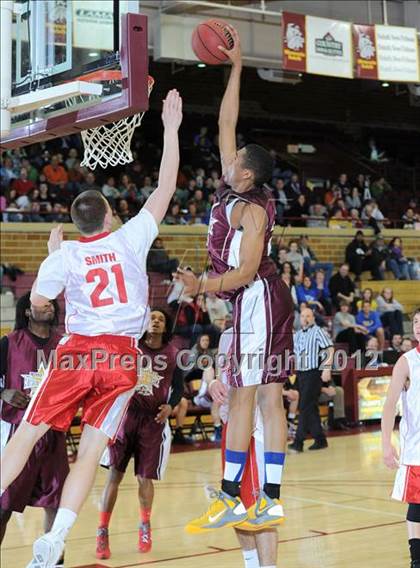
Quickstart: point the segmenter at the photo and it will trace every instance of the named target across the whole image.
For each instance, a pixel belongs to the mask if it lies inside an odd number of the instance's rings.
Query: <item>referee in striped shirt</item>
[[[330,338],[320,327],[316,325],[313,311],[309,308],[303,308],[300,315],[301,329],[294,335],[294,348],[299,396],[299,414],[298,425],[295,440],[288,448],[293,452],[302,452],[306,435],[308,431],[316,442],[307,449],[314,450],[326,448],[328,444],[321,425],[318,403],[323,383],[329,384],[331,380],[331,371],[334,354],[334,349]]]

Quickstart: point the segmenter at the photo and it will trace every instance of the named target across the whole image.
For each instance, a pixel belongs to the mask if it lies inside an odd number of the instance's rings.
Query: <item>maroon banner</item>
[[[378,79],[377,51],[376,46],[375,30],[373,25],[363,25],[353,24],[353,49],[355,65],[355,77],[365,79]]]
[[[283,69],[304,72],[306,71],[306,40],[305,15],[287,12],[283,12],[283,35],[282,39],[283,53]]]

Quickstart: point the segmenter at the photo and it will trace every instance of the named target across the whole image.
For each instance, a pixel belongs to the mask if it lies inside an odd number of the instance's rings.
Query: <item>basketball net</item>
[[[133,156],[131,150],[131,141],[135,130],[141,123],[145,112],[141,112],[124,118],[112,123],[102,125],[82,131],[81,135],[84,147],[84,157],[80,165],[93,169],[97,167],[106,168],[110,166],[124,165],[133,161]],[[150,75],[148,78],[148,93],[149,97],[154,85],[154,80]]]

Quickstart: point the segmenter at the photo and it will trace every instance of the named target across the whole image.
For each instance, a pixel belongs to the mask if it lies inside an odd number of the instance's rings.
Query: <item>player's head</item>
[[[420,345],[420,307],[415,310],[415,311],[413,315],[413,332],[416,339],[419,343]]]
[[[237,152],[236,158],[229,166],[225,175],[226,183],[234,188],[244,182],[249,182],[249,186],[255,186],[259,187],[271,180],[273,169],[273,161],[270,153],[261,146],[256,144],[248,144]]]
[[[162,338],[162,343],[167,344],[171,340],[172,334],[172,323],[171,319],[167,313],[160,309],[152,309],[151,311],[149,324],[147,334],[156,335],[160,335]]]
[[[307,307],[303,309],[302,310],[300,314],[300,322],[303,329],[305,329],[315,323],[315,318],[313,310]]]
[[[71,205],[71,217],[73,222],[82,234],[87,236],[97,234],[106,231],[110,231],[112,224],[112,210],[109,204],[102,194],[96,190],[87,190],[78,195]]]
[[[16,303],[15,322],[15,330],[28,328],[31,321],[33,324],[49,324],[52,326],[58,326],[59,309],[58,302],[52,299],[49,303],[42,307],[36,307],[31,304],[30,299],[30,292],[28,292],[20,297]]]

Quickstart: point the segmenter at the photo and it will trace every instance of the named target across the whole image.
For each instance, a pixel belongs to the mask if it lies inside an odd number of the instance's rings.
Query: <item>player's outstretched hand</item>
[[[224,404],[227,400],[228,396],[228,386],[217,379],[214,379],[209,385],[208,389],[209,393],[212,398],[214,402],[216,402],[220,404]]]
[[[16,408],[23,409],[27,407],[29,403],[30,399],[25,392],[19,390],[13,389],[4,389],[1,393],[0,397],[3,401]]]
[[[159,413],[156,415],[155,420],[158,423],[163,424],[168,419],[172,412],[172,407],[168,404],[164,404],[160,406],[159,407]]]
[[[391,469],[395,469],[398,468],[399,464],[399,456],[397,451],[395,447],[391,444],[388,446],[383,448],[383,460],[386,466]]]
[[[62,241],[63,241],[63,226],[60,224],[52,229],[50,235],[48,243],[48,248],[49,254],[50,254],[60,249]]]
[[[165,100],[163,102],[162,119],[165,129],[173,129],[178,130],[180,125],[182,121],[182,99],[179,93],[176,89],[171,89],[168,93]]]
[[[241,46],[240,39],[239,35],[236,29],[232,25],[227,25],[228,29],[232,36],[234,41],[234,46],[230,49],[228,49],[223,46],[218,46],[218,49],[228,56],[233,65],[240,65],[242,60]]]
[[[201,292],[204,292],[204,280],[202,276],[199,280],[191,270],[185,270],[181,268],[178,268],[177,272],[172,274],[175,280],[184,284],[183,294],[188,295],[194,297]]]

